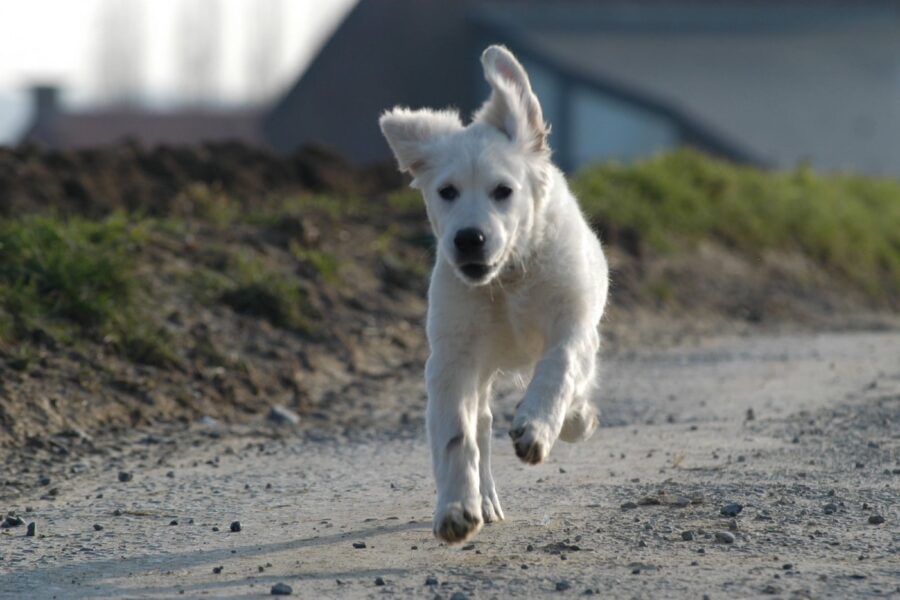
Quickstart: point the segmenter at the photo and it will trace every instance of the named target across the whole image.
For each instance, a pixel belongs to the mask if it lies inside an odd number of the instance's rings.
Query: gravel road
[[[80,462],[79,475],[28,489],[2,508],[19,514],[24,524],[0,529],[0,598],[249,598],[269,596],[273,586],[282,582],[303,598],[440,597],[447,599],[594,595],[619,598],[880,597],[900,597],[900,332],[709,338],[689,347],[621,354],[606,361],[600,399],[605,426],[585,445],[556,445],[546,464],[528,468],[517,461],[503,431],[498,431],[494,471],[507,521],[485,527],[472,543],[461,547],[441,544],[431,536],[432,486],[427,448],[420,434],[328,436],[264,435],[261,429],[199,425],[183,432],[137,433],[116,452]],[[497,402],[498,424],[509,418],[517,397],[511,393]],[[25,535],[30,522],[35,522],[35,536]],[[422,412],[411,408],[414,426]]]

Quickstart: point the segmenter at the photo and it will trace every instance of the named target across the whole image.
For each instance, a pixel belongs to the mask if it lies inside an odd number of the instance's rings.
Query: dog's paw
[[[482,498],[482,518],[485,523],[492,523],[504,520],[504,515],[497,495],[495,490],[491,490],[490,493],[485,493]]]
[[[549,453],[555,437],[550,432],[547,426],[532,421],[518,425],[514,423],[509,433],[514,445],[516,454],[524,463],[535,465],[541,463]]]
[[[572,443],[588,440],[599,425],[599,413],[593,405],[586,403],[577,409],[570,409],[566,415],[565,420],[559,438],[565,442]]]
[[[434,532],[435,536],[451,544],[460,543],[475,535],[480,529],[482,525],[482,518],[477,511],[472,511],[465,508],[458,501],[450,504],[435,517],[434,524]]]

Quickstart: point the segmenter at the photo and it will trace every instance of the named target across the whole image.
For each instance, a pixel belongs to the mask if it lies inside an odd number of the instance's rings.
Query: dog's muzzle
[[[465,277],[475,282],[481,281],[487,276],[491,269],[488,265],[481,263],[468,263],[460,266],[459,269]]]
[[[486,242],[486,237],[483,231],[475,227],[468,227],[459,230],[454,237],[456,260],[459,271],[470,281],[477,282],[483,279],[490,271],[490,266],[484,263],[484,253]]]

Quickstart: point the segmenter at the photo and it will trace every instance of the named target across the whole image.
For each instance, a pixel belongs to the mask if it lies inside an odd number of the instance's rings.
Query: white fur
[[[586,222],[563,174],[551,164],[546,141],[548,130],[525,71],[508,49],[491,45],[481,58],[493,94],[466,127],[455,112],[395,108],[382,116],[379,123],[402,169],[414,175],[413,186],[422,192],[438,245],[429,293],[427,331],[431,352],[426,368],[428,395],[427,424],[437,489],[437,504],[434,520],[435,535],[449,542],[461,542],[475,534],[483,523],[504,519],[490,469],[491,424],[490,394],[493,381],[502,373],[533,370],[533,376],[517,409],[510,433],[518,457],[530,464],[542,462],[558,437],[570,442],[588,438],[597,426],[599,416],[590,399],[596,376],[596,359],[600,341],[598,327],[608,295],[608,268],[599,241]],[[476,227],[485,233],[483,257],[487,272],[482,280],[472,280],[463,273],[454,240],[458,230]],[[513,190],[505,201],[491,197],[501,183]],[[441,197],[438,191],[451,184],[459,193],[451,202]]]

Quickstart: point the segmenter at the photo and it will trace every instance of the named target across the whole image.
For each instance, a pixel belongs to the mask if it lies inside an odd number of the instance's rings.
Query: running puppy
[[[482,54],[483,71],[493,93],[465,127],[456,111],[396,107],[382,116],[379,124],[402,170],[413,175],[412,187],[421,191],[437,242],[437,256],[430,283],[427,333],[431,352],[426,368],[428,396],[427,425],[437,490],[434,535],[451,543],[462,542],[477,533],[483,523],[504,519],[490,468],[492,417],[490,406],[491,385],[498,374],[520,371],[533,373],[509,433],[518,457],[529,465],[543,462],[558,437],[570,443],[588,438],[598,425],[598,414],[590,399],[596,376],[596,359],[600,342],[598,327],[608,295],[608,267],[599,241],[586,222],[562,172],[552,164],[547,139],[549,130],[524,68],[506,48],[492,45]]]

